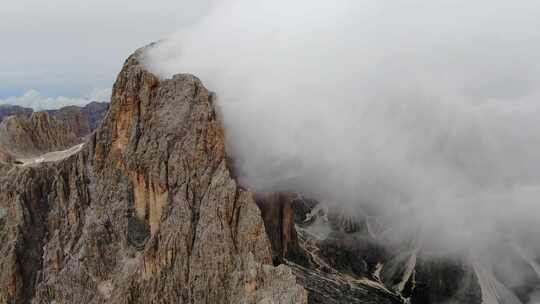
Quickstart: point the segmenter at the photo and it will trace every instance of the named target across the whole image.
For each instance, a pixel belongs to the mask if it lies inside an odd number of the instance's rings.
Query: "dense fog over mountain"
[[[336,1],[272,1],[233,0],[220,3],[204,19],[159,43],[147,53],[147,66],[164,78],[179,73],[193,73],[218,95],[218,103],[227,131],[228,143],[243,182],[258,191],[292,191],[315,198],[354,217],[368,215],[386,223],[385,237],[396,239],[418,235],[427,251],[453,253],[487,264],[502,261],[508,250],[517,250],[538,257],[540,246],[536,232],[540,230],[540,119],[540,85],[540,17],[540,6],[534,1]],[[510,261],[507,274],[519,276],[519,271]]]

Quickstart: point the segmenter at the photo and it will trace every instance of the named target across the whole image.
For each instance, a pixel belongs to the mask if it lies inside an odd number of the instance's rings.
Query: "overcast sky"
[[[62,0],[7,0],[2,2],[0,13],[0,103],[13,103],[40,108],[50,108],[72,103],[84,103],[92,99],[108,99],[113,82],[125,58],[137,48],[164,37],[197,19],[207,11],[212,0],[94,0],[84,1]]]

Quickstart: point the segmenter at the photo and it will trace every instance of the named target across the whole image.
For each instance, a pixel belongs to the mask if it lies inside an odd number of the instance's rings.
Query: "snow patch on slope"
[[[82,143],[65,150],[50,152],[36,157],[16,160],[23,166],[28,166],[39,165],[40,163],[55,162],[62,160],[71,156],[81,151],[85,144]]]

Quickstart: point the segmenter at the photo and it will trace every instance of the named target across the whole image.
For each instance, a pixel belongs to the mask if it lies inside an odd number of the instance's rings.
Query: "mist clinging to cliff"
[[[146,65],[163,78],[178,73],[192,73],[219,97],[217,103],[225,124],[229,148],[244,183],[259,191],[290,191],[304,193],[337,208],[394,219],[400,231],[415,231],[421,227],[430,246],[454,250],[485,247],[510,239],[527,245],[529,251],[540,253],[540,243],[534,231],[540,231],[540,46],[540,4],[531,0],[516,2],[498,0],[456,1],[383,0],[295,1],[230,0],[218,2],[206,17],[161,42],[148,51]]]

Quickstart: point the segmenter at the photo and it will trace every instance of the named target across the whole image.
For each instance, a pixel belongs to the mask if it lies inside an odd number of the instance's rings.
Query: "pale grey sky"
[[[48,108],[71,103],[84,103],[89,99],[106,99],[115,77],[126,57],[135,49],[164,37],[176,31],[184,25],[191,23],[206,12],[212,0],[157,0],[153,1],[133,0],[91,0],[85,1],[63,0],[2,0],[0,16],[0,103],[17,103],[38,108]]]

